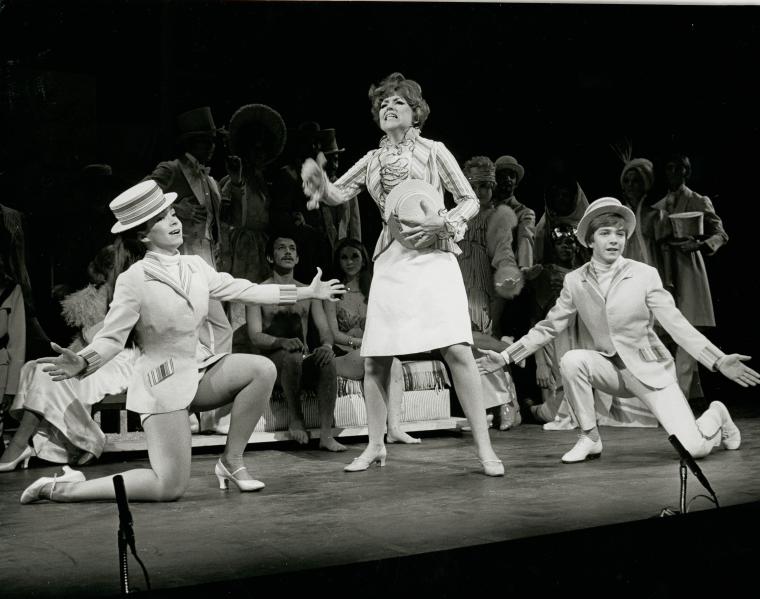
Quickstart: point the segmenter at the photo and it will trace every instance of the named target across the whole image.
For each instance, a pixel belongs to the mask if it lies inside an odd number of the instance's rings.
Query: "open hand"
[[[49,364],[49,366],[45,366],[42,370],[50,375],[54,381],[59,381],[68,379],[77,375],[87,367],[87,363],[85,359],[74,352],[55,343],[51,343],[52,349],[60,355],[53,357],[46,357],[37,359],[37,363]]]
[[[744,387],[755,386],[760,384],[760,374],[742,363],[748,361],[752,358],[749,356],[737,354],[730,354],[721,359],[719,363],[718,370],[725,376],[731,380]]]
[[[321,281],[322,272],[321,268],[317,266],[317,274],[312,281],[309,287],[310,296],[314,299],[327,300],[335,302],[339,300],[341,295],[345,294],[345,287],[341,282],[336,279],[332,279],[328,281]]]
[[[503,355],[492,350],[484,350],[485,356],[476,359],[477,366],[480,374],[488,374],[504,368],[507,363]]]
[[[436,238],[438,233],[445,230],[445,223],[443,217],[439,215],[428,199],[422,198],[420,206],[424,214],[421,219],[403,219],[396,217],[398,221],[401,236],[415,248],[423,247]]]

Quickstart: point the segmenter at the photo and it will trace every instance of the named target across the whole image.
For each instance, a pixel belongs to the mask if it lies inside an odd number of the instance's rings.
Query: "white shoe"
[[[740,431],[731,418],[727,408],[721,401],[712,401],[709,408],[714,409],[720,413],[722,422],[721,427],[721,441],[724,448],[728,450],[736,450],[740,448],[741,442],[741,435]]]
[[[68,466],[63,467],[64,474],[60,476],[55,474],[53,477],[42,477],[37,480],[26,488],[22,494],[20,500],[20,504],[28,504],[43,499],[48,499],[53,500],[52,498],[55,487],[58,482],[63,482],[67,483],[74,482],[82,482],[86,479],[83,473],[72,469]],[[48,497],[42,497],[41,492],[48,483],[52,483]]]
[[[565,418],[555,418],[553,421],[545,423],[541,428],[546,431],[571,430],[576,428],[572,421],[573,420],[569,417]]]
[[[589,437],[582,433],[573,448],[562,456],[561,461],[564,463],[575,463],[582,462],[586,460],[595,459],[600,457],[603,449],[601,439],[594,441]]]

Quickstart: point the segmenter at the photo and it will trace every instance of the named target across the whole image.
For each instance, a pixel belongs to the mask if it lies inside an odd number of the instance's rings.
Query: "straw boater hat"
[[[423,217],[422,201],[427,199],[436,212],[445,207],[443,197],[434,186],[425,181],[417,179],[409,179],[395,186],[386,198],[384,212],[385,220],[389,225],[393,237],[406,247],[416,249],[412,244],[404,239],[391,216],[396,216],[400,219],[419,219]],[[430,239],[426,246],[419,247],[425,247],[434,243],[436,239]]]
[[[232,152],[239,155],[242,147],[252,140],[261,144],[261,156],[264,164],[269,164],[279,157],[285,146],[287,135],[286,125],[280,114],[269,106],[262,104],[249,104],[241,107],[233,114],[229,126],[230,144]]]
[[[178,195],[174,192],[164,193],[155,181],[147,180],[137,184],[123,192],[111,202],[109,206],[118,222],[111,227],[111,232],[115,234],[131,229],[145,222],[159,214],[174,202]]]
[[[628,208],[622,205],[620,201],[611,197],[604,197],[594,201],[588,205],[577,227],[576,236],[580,244],[587,248],[586,236],[589,226],[592,220],[598,216],[605,213],[611,213],[619,215],[624,218],[624,227],[626,231],[626,238],[630,237],[635,229],[636,221],[634,213]]]
[[[521,181],[524,176],[524,169],[515,158],[509,155],[505,155],[498,158],[495,162],[495,170],[498,171],[504,169],[509,169],[515,171],[517,174],[517,184]]]

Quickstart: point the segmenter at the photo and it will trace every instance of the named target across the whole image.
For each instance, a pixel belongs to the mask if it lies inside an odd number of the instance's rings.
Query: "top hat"
[[[215,126],[211,112],[210,107],[202,107],[189,110],[179,115],[177,118],[178,139],[182,140],[193,137],[215,137],[219,130]]]
[[[704,213],[700,211],[691,211],[667,215],[672,225],[674,237],[678,240],[698,237],[704,235]]]
[[[122,193],[109,203],[109,207],[112,211],[118,222],[111,227],[111,232],[115,234],[131,229],[147,221],[160,213],[173,203],[177,196],[175,192],[164,193],[157,183],[152,180],[145,180],[131,187]]]
[[[422,204],[423,200],[427,200],[432,205],[436,212],[445,207],[442,194],[432,185],[425,181],[417,179],[408,179],[395,186],[387,196],[385,201],[384,214],[385,220],[389,225],[392,236],[406,247],[412,249],[421,249],[435,243],[435,238],[430,239],[426,246],[415,247],[400,235],[400,231],[396,224],[396,219],[390,217],[395,216],[401,219],[421,219],[424,215]]]
[[[263,164],[269,164],[280,156],[285,146],[287,135],[286,125],[280,114],[269,106],[262,104],[249,104],[241,107],[234,113],[230,121],[230,148],[233,153],[240,155],[248,144],[255,144],[260,146],[260,155]]]
[[[319,143],[321,152],[325,154],[344,152],[346,148],[339,148],[336,139],[336,131],[332,128],[320,130],[317,134],[317,138]]]
[[[495,170],[498,171],[504,169],[509,169],[515,171],[517,174],[517,184],[521,181],[524,176],[524,169],[513,156],[505,155],[498,158],[495,162]]]
[[[634,213],[615,198],[609,197],[603,197],[590,203],[586,209],[583,216],[577,226],[576,236],[580,244],[587,248],[586,236],[589,226],[592,220],[599,215],[606,213],[613,213],[621,216],[624,220],[624,227],[626,231],[626,240],[630,237],[635,229],[636,221]]]

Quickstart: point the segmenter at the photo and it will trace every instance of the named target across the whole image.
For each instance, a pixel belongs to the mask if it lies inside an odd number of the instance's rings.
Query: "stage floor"
[[[678,460],[662,429],[602,429],[605,446],[601,460],[575,465],[562,465],[558,459],[575,441],[575,431],[545,432],[537,425],[526,424],[507,432],[491,431],[492,440],[507,469],[505,478],[488,478],[479,473],[469,433],[431,433],[417,446],[388,445],[388,465],[361,473],[345,474],[341,467],[359,454],[365,441],[356,438],[345,454],[335,454],[283,444],[253,447],[245,456],[252,471],[268,485],[261,493],[220,492],[213,471],[216,453],[195,453],[189,491],[176,503],[131,505],[138,551],[149,571],[153,589],[164,589],[386,559],[473,546],[651,518],[667,506],[678,507]],[[18,505],[21,490],[38,477],[61,470],[38,462],[32,469],[0,475],[0,597],[102,596],[118,594],[117,509],[112,503]],[[740,451],[718,450],[699,463],[724,506],[760,501],[760,418],[737,418],[744,440]],[[107,461],[82,469],[89,478],[147,465],[145,453],[131,456],[110,456]],[[138,565],[130,556],[131,586],[146,589]],[[704,492],[690,473],[688,497]],[[693,503],[693,511],[712,509],[712,504],[700,498]],[[330,592],[340,595],[347,589],[332,588]]]

